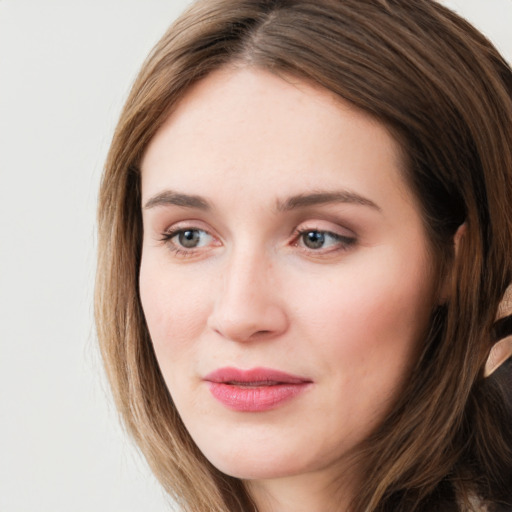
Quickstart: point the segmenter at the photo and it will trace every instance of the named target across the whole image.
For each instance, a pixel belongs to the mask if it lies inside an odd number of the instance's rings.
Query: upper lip
[[[278,370],[268,368],[260,367],[245,370],[232,367],[225,367],[216,370],[205,376],[203,380],[215,383],[236,384],[258,384],[265,385],[276,384],[302,384],[312,382],[311,380],[303,377],[291,374]]]

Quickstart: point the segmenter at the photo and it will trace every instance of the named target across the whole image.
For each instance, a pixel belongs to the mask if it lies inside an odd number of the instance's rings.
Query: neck
[[[252,480],[244,482],[248,491],[255,503],[259,512],[348,512],[351,499],[353,486],[348,479],[340,478],[335,481],[326,481],[321,475],[309,474],[304,474],[296,476],[263,480]]]

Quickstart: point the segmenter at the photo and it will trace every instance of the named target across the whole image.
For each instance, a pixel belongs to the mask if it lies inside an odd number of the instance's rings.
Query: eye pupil
[[[186,248],[193,248],[197,246],[200,240],[200,236],[198,230],[186,230],[178,234],[179,244]]]
[[[304,234],[304,238],[303,239],[304,243],[308,248],[312,249],[316,249],[320,248],[324,245],[325,241],[325,236],[323,233],[316,231],[311,231]]]

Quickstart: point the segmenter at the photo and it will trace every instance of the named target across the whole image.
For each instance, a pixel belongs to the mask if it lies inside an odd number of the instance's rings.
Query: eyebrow
[[[144,209],[149,209],[154,207],[171,205],[189,208],[193,208],[207,211],[212,209],[207,200],[199,196],[180,193],[170,190],[166,190],[150,198],[144,205]]]
[[[371,200],[354,192],[346,190],[339,191],[319,191],[307,194],[300,194],[292,196],[284,201],[278,200],[276,204],[276,212],[284,212],[323,204],[338,203],[345,203],[366,206],[380,212],[381,208]],[[159,206],[164,206],[171,205],[188,208],[193,208],[208,211],[212,209],[210,203],[204,198],[200,196],[180,193],[170,190],[166,190],[150,198],[144,205],[144,209],[150,209]]]
[[[307,194],[301,194],[293,196],[283,201],[278,201],[277,206],[277,212],[283,212],[313,206],[324,204],[337,203],[345,203],[366,206],[381,212],[381,208],[371,200],[354,192],[346,190],[338,191],[319,191]]]

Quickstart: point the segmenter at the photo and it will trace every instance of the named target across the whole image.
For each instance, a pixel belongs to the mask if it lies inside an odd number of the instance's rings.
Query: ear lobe
[[[465,235],[467,230],[467,226],[465,222],[459,226],[453,237],[453,259],[449,269],[447,269],[443,278],[440,289],[439,298],[439,304],[441,305],[446,303],[449,299],[451,294],[453,275],[453,271],[454,263],[458,256],[462,240]]]

